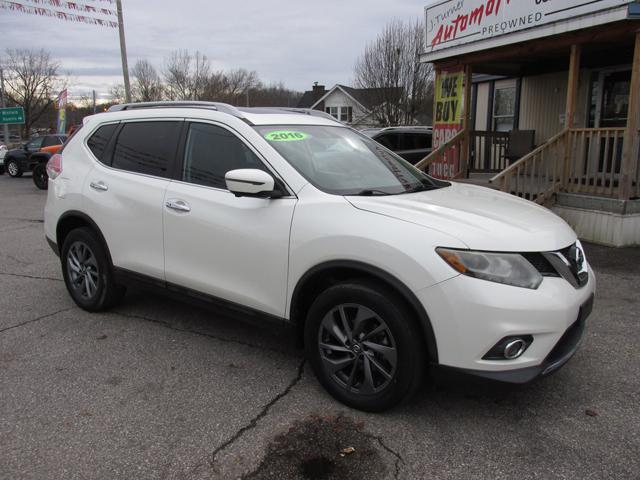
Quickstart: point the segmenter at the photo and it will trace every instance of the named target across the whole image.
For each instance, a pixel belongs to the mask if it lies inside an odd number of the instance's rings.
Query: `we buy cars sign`
[[[453,70],[436,70],[433,131],[433,148],[436,149],[449,141],[462,129],[463,89],[464,69],[455,69]],[[460,171],[460,152],[454,148],[449,150],[430,165],[430,174],[439,178],[452,178]]]
[[[427,53],[459,45],[476,42],[490,38],[536,27],[633,3],[633,0],[465,0],[447,0],[435,2],[426,7],[426,31]]]

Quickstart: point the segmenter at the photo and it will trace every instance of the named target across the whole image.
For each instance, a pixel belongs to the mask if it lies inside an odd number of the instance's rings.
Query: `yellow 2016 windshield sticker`
[[[273,131],[265,135],[265,137],[268,141],[275,142],[282,142],[301,141],[305,140],[309,138],[308,134],[302,132],[292,131]]]

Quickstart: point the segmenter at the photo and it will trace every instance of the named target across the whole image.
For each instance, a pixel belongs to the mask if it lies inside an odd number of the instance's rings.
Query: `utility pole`
[[[121,54],[125,93],[125,99],[126,103],[131,103],[131,95],[129,75],[124,28],[122,6],[121,0],[116,0],[119,34]]]
[[[97,113],[96,112],[96,91],[94,90],[92,90],[92,98],[93,114]]]
[[[0,64],[0,104],[2,108],[6,108],[5,100],[5,96],[4,78],[2,66]],[[7,124],[4,124],[3,128],[4,132],[4,145],[8,145],[10,139],[9,136],[9,128]]]

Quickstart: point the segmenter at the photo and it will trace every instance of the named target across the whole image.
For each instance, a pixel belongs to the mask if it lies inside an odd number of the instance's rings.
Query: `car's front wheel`
[[[305,325],[305,352],[321,384],[338,400],[354,408],[369,411],[382,411],[395,405],[413,393],[420,383],[424,372],[426,357],[421,336],[412,318],[411,311],[395,293],[376,283],[365,281],[354,281],[330,287],[318,296],[310,308]]]
[[[11,159],[6,162],[6,169],[9,175],[14,178],[21,177],[23,173],[18,162],[13,159]]]
[[[46,163],[39,163],[34,167],[32,177],[33,181],[37,188],[44,190],[48,190],[48,175],[46,169]]]
[[[115,283],[106,250],[101,241],[91,229],[86,227],[73,229],[65,238],[61,252],[62,271],[66,286],[72,298],[79,307],[89,311],[99,311],[104,310],[116,304],[124,296],[125,288]]]

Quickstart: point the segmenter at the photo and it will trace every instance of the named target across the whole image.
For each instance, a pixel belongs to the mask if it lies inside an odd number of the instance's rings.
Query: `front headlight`
[[[460,273],[473,277],[503,284],[532,289],[537,289],[543,279],[542,275],[521,254],[507,253],[494,253],[442,248],[437,248],[436,252],[453,268]]]

